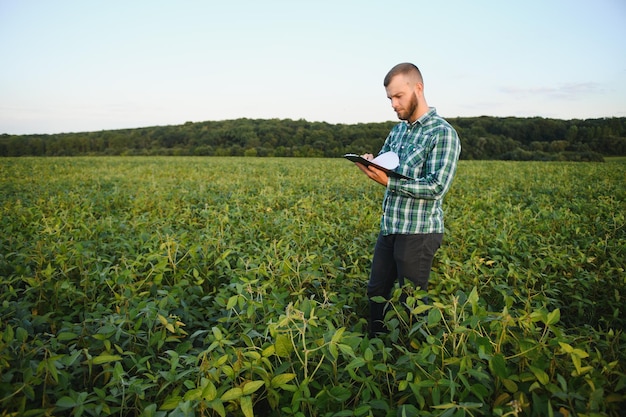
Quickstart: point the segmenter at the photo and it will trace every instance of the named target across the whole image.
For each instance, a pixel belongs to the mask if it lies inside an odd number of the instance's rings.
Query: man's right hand
[[[387,174],[383,171],[378,169],[371,166],[366,166],[360,163],[355,163],[359,168],[362,171],[371,179],[380,184],[386,187],[388,182],[388,178]],[[361,156],[365,159],[370,160],[374,159],[373,154],[364,154]]]

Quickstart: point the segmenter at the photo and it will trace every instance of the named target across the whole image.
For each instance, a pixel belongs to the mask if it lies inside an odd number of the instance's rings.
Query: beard
[[[416,94],[413,91],[413,93],[408,104],[406,108],[402,109],[400,109],[397,113],[399,119],[408,121],[413,114],[415,114],[418,107],[418,103]]]

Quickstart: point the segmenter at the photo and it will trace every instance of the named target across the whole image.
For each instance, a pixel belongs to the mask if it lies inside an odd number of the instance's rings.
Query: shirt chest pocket
[[[426,150],[423,146],[419,145],[409,145],[404,148],[402,154],[398,156],[400,157],[400,164],[408,167],[412,169],[420,168],[423,164],[426,158]]]

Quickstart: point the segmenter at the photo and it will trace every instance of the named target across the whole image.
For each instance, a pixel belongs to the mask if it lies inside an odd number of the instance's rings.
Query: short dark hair
[[[391,81],[394,76],[401,74],[408,75],[412,75],[416,76],[419,81],[423,83],[423,79],[419,68],[415,65],[411,63],[405,62],[407,63],[401,63],[394,66],[387,74],[384,79],[384,87],[387,87]]]

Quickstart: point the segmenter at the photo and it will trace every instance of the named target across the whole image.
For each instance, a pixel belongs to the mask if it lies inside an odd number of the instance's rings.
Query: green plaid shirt
[[[444,233],[442,201],[452,182],[461,148],[457,133],[451,125],[436,113],[435,107],[431,109],[410,126],[407,122],[398,123],[390,132],[380,152],[394,151],[399,155],[400,164],[396,171],[416,180],[408,180],[389,177],[388,183],[383,203],[383,216],[381,222],[381,231],[384,235],[395,234]]]

